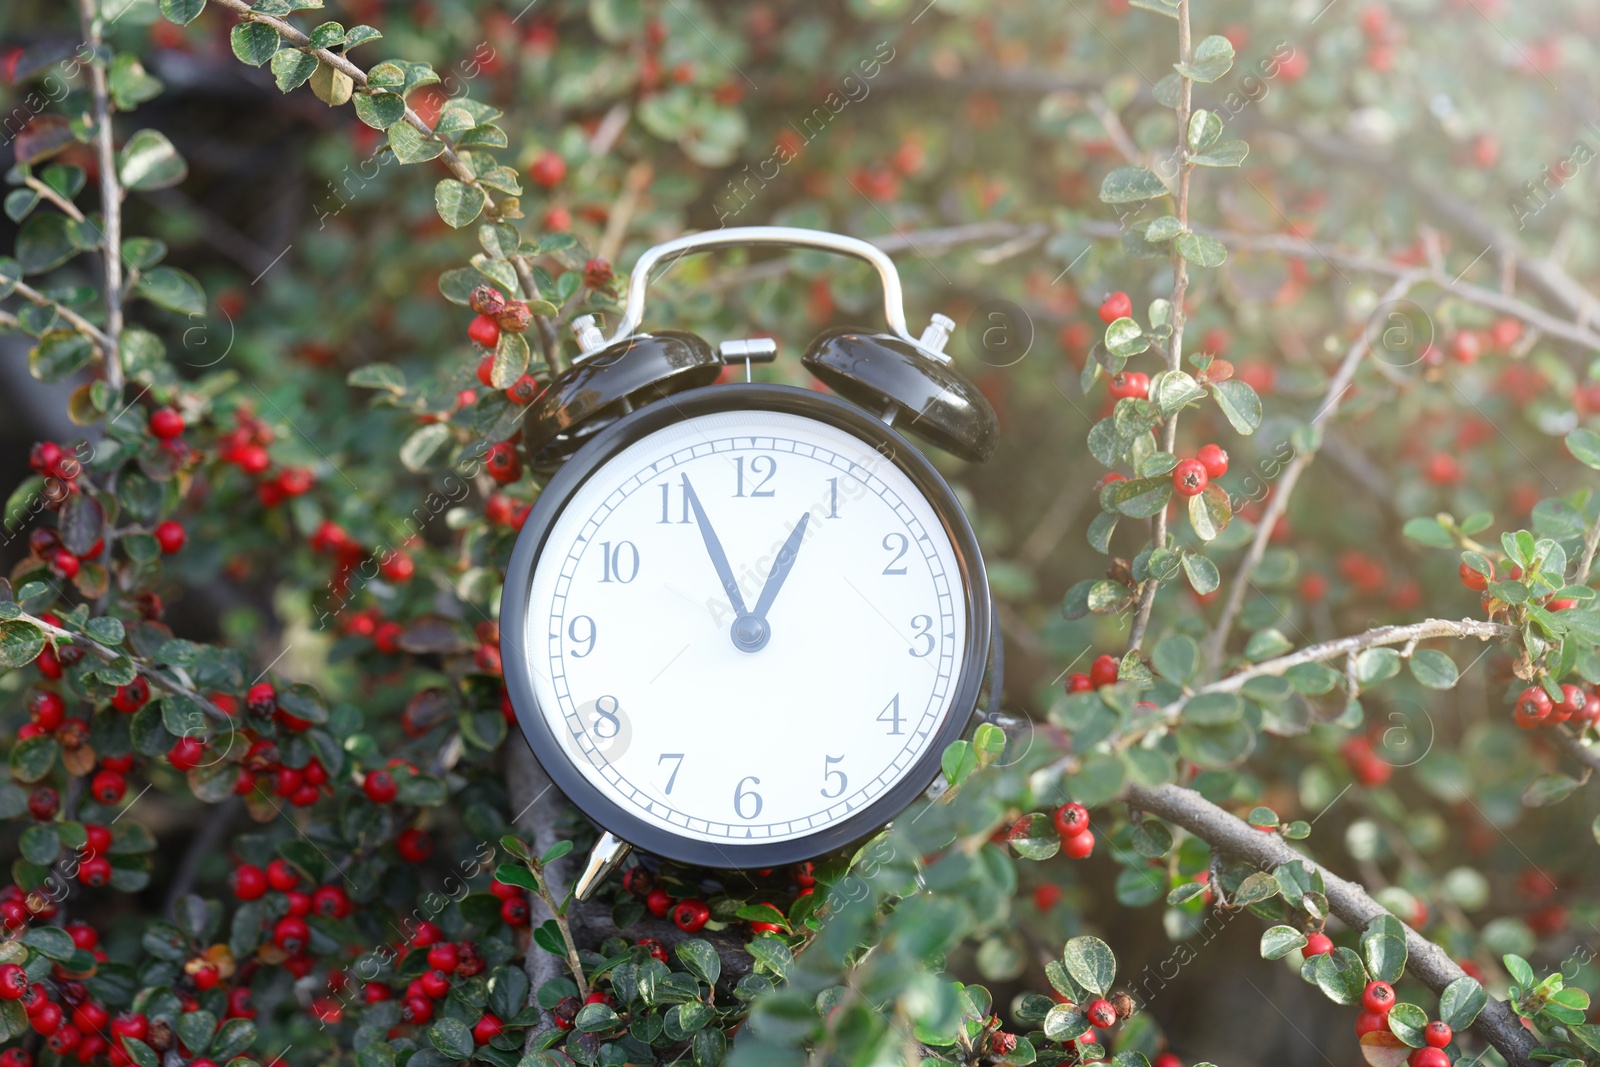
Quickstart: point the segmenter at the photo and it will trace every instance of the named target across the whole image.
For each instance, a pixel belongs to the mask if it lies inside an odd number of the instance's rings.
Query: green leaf
[[[1218,267],[1227,260],[1227,248],[1214,238],[1190,232],[1186,232],[1175,237],[1175,246],[1180,255],[1189,262],[1201,267]],[[1231,381],[1219,384],[1244,384]]]
[[[1125,358],[1144,352],[1149,346],[1149,342],[1138,323],[1131,318],[1123,317],[1115,320],[1106,327],[1104,340],[1106,348],[1114,355]]]
[[[0,622],[0,668],[12,669],[24,666],[34,661],[46,645],[45,633],[32,623],[17,618]]]
[[[464,1022],[454,1018],[442,1018],[428,1027],[426,1034],[431,1045],[442,1054],[453,1060],[465,1060],[471,1058],[476,1047],[472,1032]]]
[[[199,283],[188,273],[173,267],[161,266],[141,275],[135,287],[135,292],[159,306],[171,311],[193,318],[203,315],[205,311],[205,294]]]
[[[404,165],[428,161],[438,157],[446,149],[443,141],[424,134],[416,129],[409,122],[396,122],[388,128],[389,145],[397,161]]]
[[[386,130],[402,120],[405,113],[405,103],[403,98],[392,92],[363,90],[354,96],[353,101],[356,114],[366,125],[379,130]]]
[[[1193,152],[1201,152],[1215,143],[1223,131],[1223,122],[1215,113],[1203,108],[1197,108],[1191,114],[1186,138],[1189,149]]]
[[[402,445],[399,453],[402,464],[411,472],[422,472],[443,448],[450,438],[450,431],[447,425],[440,423],[432,423],[420,427],[411,433]]]
[[[354,369],[346,376],[346,383],[352,386],[387,390],[397,395],[404,395],[407,390],[407,381],[403,371],[389,363],[375,362]]]
[[[1411,1048],[1421,1048],[1425,1043],[1423,1031],[1427,1024],[1427,1015],[1419,1006],[1408,1003],[1397,1003],[1391,1008],[1388,1018],[1389,1031]]]
[[[60,381],[78,372],[91,363],[94,355],[93,343],[86,337],[72,329],[55,329],[44,333],[28,355],[30,374],[37,380],[48,382]]]
[[[1259,397],[1251,386],[1234,378],[1213,384],[1213,395],[1219,407],[1236,432],[1246,435],[1253,434],[1262,421],[1262,407]]]
[[[1307,943],[1306,935],[1293,927],[1282,925],[1276,925],[1264,932],[1261,938],[1260,953],[1263,958],[1271,960],[1280,959],[1290,952],[1304,947]]]
[[[1522,794],[1522,803],[1528,807],[1538,807],[1554,805],[1567,798],[1583,784],[1581,781],[1559,773],[1549,773],[1535,778],[1525,789]]]
[[[1155,646],[1151,658],[1155,670],[1163,677],[1180,685],[1186,683],[1193,675],[1198,666],[1199,652],[1197,643],[1190,637],[1179,634],[1165,638]]]
[[[1352,949],[1341,947],[1329,953],[1314,957],[1314,979],[1319,988],[1334,1002],[1348,1006],[1359,1004],[1368,979],[1363,963]]]
[[[486,201],[486,194],[480,189],[452,178],[439,180],[435,188],[435,204],[441,218],[453,228],[461,228],[473,222],[481,213]]]
[[[680,960],[687,969],[709,985],[714,986],[721,975],[721,961],[714,948],[706,941],[692,938],[677,945],[675,950]]]
[[[230,32],[230,44],[235,55],[240,61],[252,66],[260,66],[270,60],[279,49],[281,40],[276,30],[261,22],[242,22],[235,25]]]
[[[1530,989],[1536,984],[1537,980],[1531,965],[1519,955],[1513,954],[1505,954],[1502,959],[1505,968],[1515,982],[1525,990]]]
[[[1591,468],[1600,469],[1600,434],[1585,427],[1580,427],[1571,431],[1565,438],[1566,447],[1573,457]]]
[[[271,58],[270,67],[279,90],[286,93],[304,84],[318,68],[318,60],[316,56],[293,48],[286,48],[275,53]]]
[[[1103,996],[1110,988],[1115,978],[1116,962],[1113,952],[1104,941],[1089,935],[1084,935],[1070,939],[1064,949],[1062,958],[1067,971],[1076,982],[1086,990],[1098,996]]]
[[[1244,711],[1244,703],[1238,695],[1231,693],[1210,693],[1197,695],[1189,700],[1182,708],[1181,717],[1184,722],[1202,726],[1217,726],[1230,724],[1241,719]]]
[[[1024,816],[1012,825],[1007,835],[1007,843],[1024,859],[1039,861],[1051,858],[1060,851],[1060,836],[1056,831],[1050,818],[1042,813],[1033,813]]]
[[[1438,1017],[1454,1030],[1460,1032],[1470,1027],[1487,1001],[1486,991],[1476,979],[1465,975],[1449,983],[1440,996]]]
[[[1049,1040],[1061,1042],[1069,1042],[1089,1031],[1091,1027],[1085,1016],[1073,1003],[1060,1003],[1052,1007],[1043,1020],[1042,1030]]]
[[[1173,491],[1171,478],[1159,477],[1125,481],[1116,483],[1111,495],[1113,505],[1121,514],[1134,518],[1148,518],[1157,514],[1167,506]]]
[[[198,17],[204,8],[205,0],[160,0],[159,9],[162,15],[171,21],[180,25],[186,25]]]
[[[1232,518],[1231,503],[1228,493],[1216,484],[1209,484],[1201,492],[1188,498],[1188,511],[1191,525],[1197,537],[1204,541],[1212,541],[1227,527]]]
[[[1125,166],[1114,169],[1104,178],[1098,198],[1105,203],[1128,203],[1144,201],[1168,195],[1168,189],[1154,172],[1145,167]]]
[[[1194,165],[1218,168],[1238,167],[1248,155],[1250,148],[1247,142],[1239,139],[1234,139],[1214,145],[1205,151],[1191,154],[1187,159]]]
[[[1397,982],[1403,973],[1407,958],[1407,947],[1403,936],[1374,927],[1364,932],[1361,939],[1361,946],[1365,964],[1373,977],[1390,983]]]
[[[72,231],[72,221],[65,216],[51,212],[32,215],[23,223],[16,239],[16,259],[24,276],[45,273],[65,263],[80,251]]]
[[[1449,689],[1455,686],[1459,678],[1459,671],[1453,660],[1444,652],[1428,649],[1420,649],[1414,652],[1409,662],[1411,672],[1420,685],[1433,689]]]
[[[1220,572],[1214,563],[1208,558],[1198,554],[1185,552],[1183,559],[1183,569],[1194,591],[1204,596],[1213,592],[1220,586]]]
[[[1401,662],[1399,654],[1395,649],[1384,647],[1363,649],[1355,658],[1355,673],[1357,681],[1363,686],[1374,686],[1396,676],[1400,672]]]
[[[952,786],[959,786],[977,766],[977,757],[970,744],[964,740],[959,740],[950,744],[943,752],[941,758],[941,768],[947,782]]]
[[[123,53],[116,56],[108,70],[108,87],[115,107],[121,111],[131,111],[140,104],[159,95],[163,87],[161,82],[146,71],[136,54]],[[71,196],[77,194],[75,190],[67,195]]]
[[[531,356],[530,347],[522,334],[503,331],[499,337],[491,367],[491,385],[500,389],[508,388],[519,380],[526,372]]]
[[[1184,77],[1196,82],[1209,83],[1217,81],[1231,69],[1234,58],[1234,48],[1226,37],[1219,35],[1209,35],[1195,47],[1190,62],[1174,64],[1174,70]]]
[[[71,960],[76,952],[76,946],[71,936],[64,930],[58,927],[38,926],[29,930],[20,940],[49,959],[61,962]]]

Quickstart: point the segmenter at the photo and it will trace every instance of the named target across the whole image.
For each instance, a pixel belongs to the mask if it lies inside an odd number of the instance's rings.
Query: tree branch
[[[19,281],[14,286],[15,293],[37,306],[50,308],[76,330],[89,338],[104,354],[111,350],[112,342],[110,337],[99,328],[68,307],[46,296],[26,283]]]
[[[308,36],[283,19],[254,12],[245,0],[214,0],[218,5],[234,12],[244,20],[259,22],[272,28],[292,46],[315,57],[351,78],[356,85],[364,88],[367,84],[367,72],[344,56],[325,48],[312,48]],[[453,142],[446,135],[438,134],[407,103],[402,120],[427,137],[444,146],[440,158],[457,179],[480,190],[485,197],[484,212],[491,217],[498,217],[498,209],[491,193],[480,184],[477,177],[456,152]],[[86,4],[92,0],[79,0]]]
[[[1428,619],[1414,624],[1382,626],[1360,633],[1309,646],[1292,653],[1256,664],[1197,689],[1187,696],[1166,706],[1162,711],[1170,717],[1176,717],[1188,700],[1201,694],[1236,692],[1254,677],[1281,674],[1295,666],[1334,659],[1374,647],[1414,643],[1435,638],[1476,638],[1482,640],[1512,640],[1520,631],[1509,624],[1470,619],[1453,620]]]
[[[1583,765],[1587,772],[1600,771],[1600,754],[1590,747],[1582,743],[1580,735],[1573,734],[1566,726],[1557,724],[1546,733],[1557,747]]]
[[[210,700],[192,688],[169,678],[154,667],[129,653],[119,652],[85,635],[73,633],[24,612],[16,617],[28,622],[58,640],[64,640],[83,649],[106,663],[125,658],[132,662],[139,674],[147,679],[151,685],[166,692],[192,699],[211,717],[220,722],[230,722],[232,718]]]
[[[1264,834],[1190,790],[1171,784],[1151,789],[1131,784],[1125,791],[1125,800],[1138,810],[1164,818],[1211,844],[1214,849],[1267,871],[1297,859],[1322,876],[1331,913],[1355,929],[1365,928],[1375,916],[1388,913],[1358,884],[1341,877],[1288,846],[1277,834]],[[1490,997],[1471,1029],[1501,1053],[1512,1067],[1531,1067],[1535,1037],[1523,1027],[1505,1002]],[[1408,954],[1407,969],[1437,994],[1465,974],[1443,949],[1403,923]]]
[[[1252,573],[1263,557],[1275,525],[1287,510],[1288,503],[1299,478],[1316,454],[1314,447],[1306,451],[1297,451],[1286,467],[1279,482],[1272,492],[1245,557],[1238,569],[1222,612],[1206,643],[1202,661],[1212,671],[1220,664],[1233,623],[1243,604]],[[1312,429],[1320,428],[1337,411],[1360,363],[1370,349],[1378,324],[1369,320],[1331,380],[1322,405],[1311,421]],[[1379,306],[1400,298],[1416,281],[1416,273],[1401,275],[1380,300]]]
[[[94,142],[99,171],[101,198],[101,237],[107,326],[100,336],[105,379],[114,397],[120,396],[123,385],[123,372],[120,360],[119,340],[123,325],[121,239],[121,211],[122,191],[119,185],[106,70],[99,53],[103,45],[96,0],[78,0],[78,10],[83,36],[96,55],[88,66],[95,130]]]
[[[1177,177],[1176,214],[1181,230],[1188,227],[1190,181],[1194,165],[1188,162],[1187,133],[1192,106],[1192,80],[1181,76],[1179,101],[1176,109],[1178,173]],[[1168,354],[1168,370],[1181,371],[1183,333],[1185,321],[1184,303],[1188,284],[1188,263],[1174,243],[1172,254],[1174,282],[1170,313],[1172,332]],[[1148,576],[1140,588],[1137,606],[1130,628],[1127,650],[1132,651],[1139,649],[1149,623],[1160,581]],[[1178,23],[1180,64],[1186,66],[1191,60],[1191,31],[1189,15],[1189,0],[1179,0],[1177,16]],[[1163,506],[1152,520],[1151,549],[1163,549],[1167,538],[1168,507]],[[1175,411],[1166,421],[1163,431],[1163,452],[1172,453],[1175,449],[1179,411]]]

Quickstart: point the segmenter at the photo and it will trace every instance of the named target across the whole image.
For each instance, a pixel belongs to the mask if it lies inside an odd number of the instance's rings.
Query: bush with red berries
[[[1252,945],[1320,993],[1305,1027],[1375,1067],[1599,1062],[1594,770],[1599,769],[1600,340],[1593,315],[1600,257],[1584,226],[1587,141],[1569,102],[1597,98],[1593,4],[1263,5],[1102,0],[1079,12],[1044,4],[676,5],[600,0],[508,10],[480,0],[398,5],[351,0],[329,15],[292,0],[25,5],[0,46],[13,241],[0,259],[0,331],[16,348],[7,409],[33,420],[8,490],[0,627],[8,861],[0,895],[0,1067],[252,1067],[352,1059],[362,1067],[930,1062],[1171,1067],[1229,1057],[1241,1016],[1274,1036],[1262,1059],[1304,1054],[1298,1018],[1279,1025],[1213,938]],[[978,530],[1008,647],[1007,689],[942,757],[936,786],[880,833],[809,863],[730,873],[636,857],[585,903],[568,896],[596,835],[527,761],[501,675],[499,596],[512,546],[559,461],[524,450],[519,428],[578,354],[570,326],[583,314],[615,327],[640,249],[686,231],[787,222],[883,239],[901,250],[908,310],[1029,328],[1026,356],[989,348],[1009,330],[959,329],[949,350],[1000,415],[1000,447],[987,468],[936,457]],[[721,258],[662,272],[647,324],[802,345],[826,326],[883,326],[862,276],[800,258]],[[811,386],[788,357],[751,375]],[[740,743],[781,744],[781,730],[739,722]]]

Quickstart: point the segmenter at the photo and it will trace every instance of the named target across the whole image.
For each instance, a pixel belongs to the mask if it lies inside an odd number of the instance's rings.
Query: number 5
[[[836,798],[842,796],[847,789],[848,781],[846,774],[841,770],[831,769],[833,764],[842,762],[844,757],[825,756],[825,781],[837,777],[839,786],[835,792],[829,792],[826,787],[820,790],[821,795],[827,798]]]

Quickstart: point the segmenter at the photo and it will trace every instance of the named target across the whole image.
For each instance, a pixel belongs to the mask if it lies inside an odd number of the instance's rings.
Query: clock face
[[[699,861],[734,866],[744,846],[827,836],[889,798],[925,787],[960,702],[958,731],[972,707],[972,610],[966,585],[971,548],[958,549],[944,518],[909,474],[870,442],[832,422],[783,411],[743,408],[673,418],[604,458],[562,501],[545,528],[520,612],[517,675],[525,677],[545,739],[606,804],[670,839],[693,841]],[[700,393],[776,388],[721,386]]]

